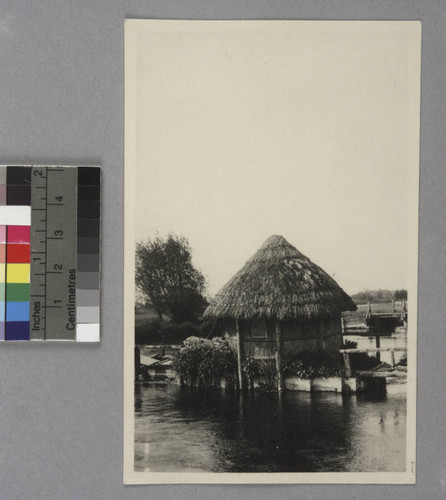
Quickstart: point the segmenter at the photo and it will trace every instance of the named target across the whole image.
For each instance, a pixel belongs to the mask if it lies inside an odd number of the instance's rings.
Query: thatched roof
[[[345,310],[356,310],[356,306],[351,299],[328,274],[302,254],[281,236],[271,236],[244,266],[217,294],[204,313],[204,318],[226,318],[241,319],[264,318],[308,320],[319,317],[327,317]]]

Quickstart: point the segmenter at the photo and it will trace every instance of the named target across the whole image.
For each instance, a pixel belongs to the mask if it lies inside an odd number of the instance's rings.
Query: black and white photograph
[[[124,424],[124,483],[415,483],[415,471],[418,219],[421,23],[411,21],[181,21],[126,20],[125,32],[125,217]]]

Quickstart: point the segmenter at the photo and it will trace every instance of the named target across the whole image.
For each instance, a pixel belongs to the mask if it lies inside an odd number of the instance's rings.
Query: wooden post
[[[276,335],[275,356],[278,385],[278,390],[279,392],[283,391],[284,383],[281,366],[282,362],[281,343],[282,345],[281,334],[281,327],[279,321],[276,321],[275,331]]]
[[[395,355],[393,350],[391,350],[391,367],[394,368],[395,366]]]
[[[349,353],[345,352],[343,352],[344,368],[345,366],[346,377],[351,377],[352,373],[350,362]]]
[[[242,390],[243,386],[242,367],[242,346],[240,328],[238,319],[236,319],[236,323],[237,345],[237,357],[238,379],[238,384],[239,390]]]
[[[134,352],[135,374],[135,375],[137,379],[139,375],[141,370],[140,361],[140,350],[139,346],[135,346]]]
[[[368,306],[367,312],[366,314],[366,318],[371,318],[372,315],[371,310],[371,304],[369,301]]]
[[[376,348],[380,348],[380,339],[379,332],[377,332],[376,339]],[[381,361],[381,358],[379,350],[376,354],[377,360],[380,361]]]

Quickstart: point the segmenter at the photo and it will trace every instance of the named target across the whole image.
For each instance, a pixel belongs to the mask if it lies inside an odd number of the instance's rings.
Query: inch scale
[[[30,242],[31,246],[30,279],[30,340],[76,340],[76,318],[77,210],[77,168],[57,166],[33,166],[31,176],[31,227]]]

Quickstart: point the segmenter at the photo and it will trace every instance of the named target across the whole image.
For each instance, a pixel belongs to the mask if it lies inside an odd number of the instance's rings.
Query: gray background
[[[290,1],[84,0],[1,0],[0,8],[0,163],[34,163],[103,164],[103,251],[102,342],[98,345],[28,345],[6,344],[0,346],[0,499],[139,499],[155,496],[161,500],[182,496],[190,498],[345,498],[349,499],[396,498],[443,498],[446,494],[446,414],[444,329],[446,310],[444,306],[446,265],[444,257],[446,200],[442,190],[446,180],[445,161],[445,116],[446,3],[442,1],[379,0],[359,1]],[[125,17],[189,19],[406,19],[423,20],[421,146],[419,300],[418,350],[419,364],[417,486],[308,485],[284,486],[122,486],[122,316],[124,84],[123,31]]]

